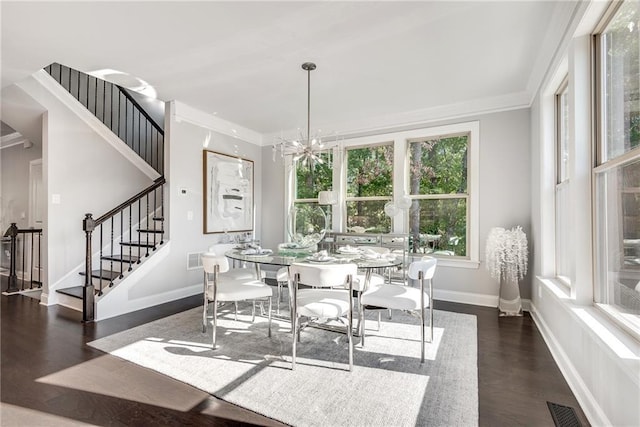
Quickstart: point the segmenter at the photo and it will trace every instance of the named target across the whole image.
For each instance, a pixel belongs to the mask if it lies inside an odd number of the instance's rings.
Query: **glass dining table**
[[[365,282],[364,289],[367,289],[370,282],[372,273],[376,270],[381,270],[399,266],[403,263],[401,257],[387,256],[382,256],[378,257],[368,256],[362,253],[357,253],[343,254],[345,253],[328,254],[332,259],[328,261],[315,261],[311,253],[299,252],[272,252],[260,254],[243,254],[241,249],[235,249],[225,252],[225,256],[231,260],[254,264],[257,278],[262,278],[261,266],[266,265],[281,267],[287,267],[295,263],[317,263],[321,264],[344,263],[354,263],[361,269],[365,271]],[[328,325],[310,322],[305,325],[309,326],[336,331],[342,328]],[[358,317],[358,323],[353,332],[354,336],[359,336],[360,327],[359,326],[360,320]],[[274,318],[289,321],[289,317],[282,317],[274,314]]]
[[[333,253],[329,254],[332,260],[326,261],[318,261],[314,260],[312,254],[300,252],[272,252],[264,254],[243,254],[241,249],[226,251],[225,256],[233,260],[254,264],[256,271],[256,277],[261,278],[261,265],[284,266],[289,266],[294,263],[330,264],[335,263],[354,263],[361,269],[365,271],[365,290],[369,283],[372,272],[376,270],[382,270],[402,265],[402,261],[399,257],[389,256],[367,256],[361,253],[346,254],[342,253]]]

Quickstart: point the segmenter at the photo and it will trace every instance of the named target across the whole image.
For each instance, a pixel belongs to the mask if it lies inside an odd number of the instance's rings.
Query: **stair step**
[[[119,277],[120,277],[120,272],[116,271],[107,270],[103,269],[101,272],[98,268],[98,270],[93,270],[92,273],[92,277],[95,278],[111,281]],[[80,275],[85,276],[86,274],[84,271],[79,273]]]
[[[152,233],[163,234],[164,232],[164,230],[148,229],[138,229],[137,231],[140,233]]]
[[[76,286],[74,287],[67,288],[61,289],[57,289],[56,292],[76,298],[82,299],[83,297],[83,286]]]
[[[147,247],[151,248],[155,246],[153,242],[149,242],[131,241],[123,241],[125,242],[120,242],[120,245],[126,246]]]
[[[162,217],[153,217],[152,220],[155,221],[164,221],[164,218]]]
[[[118,262],[123,261],[125,264],[130,262],[132,263],[136,263],[140,259],[139,257],[134,255],[119,254],[116,254],[112,255],[106,255],[101,257],[101,260]]]

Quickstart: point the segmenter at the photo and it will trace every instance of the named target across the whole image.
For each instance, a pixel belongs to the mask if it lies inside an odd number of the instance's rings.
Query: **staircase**
[[[88,212],[82,222],[86,238],[84,271],[80,271],[84,284],[55,290],[69,300],[81,300],[84,321],[95,321],[96,305],[105,294],[113,291],[128,275],[165,243],[164,210],[164,189],[165,179],[162,175],[164,168],[164,129],[140,104],[141,95],[133,93],[124,88],[62,65],[55,63],[43,69],[130,148],[130,155],[140,157],[161,175],[152,184],[98,218]],[[64,305],[75,306],[72,301]]]

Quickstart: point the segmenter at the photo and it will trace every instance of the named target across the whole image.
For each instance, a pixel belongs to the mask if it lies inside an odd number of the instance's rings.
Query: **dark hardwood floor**
[[[21,295],[1,298],[1,391],[0,426],[79,425],[83,424],[136,426],[151,425],[279,425],[272,420],[219,400],[198,390],[154,372],[103,353],[86,345],[89,341],[200,305],[201,298],[193,297],[96,323],[82,324],[80,313],[60,306],[44,307],[35,299]],[[498,318],[496,309],[436,301],[436,309],[475,314],[478,320],[479,419],[481,426],[554,426],[553,421],[545,402],[550,401],[575,408],[583,425],[589,425],[571,391],[563,378],[534,323],[528,315],[517,318]]]

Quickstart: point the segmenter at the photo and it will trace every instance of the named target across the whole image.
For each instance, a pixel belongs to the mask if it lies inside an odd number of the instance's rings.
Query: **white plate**
[[[361,250],[356,248],[354,249],[337,248],[339,249],[337,251],[343,254],[351,254],[356,255],[354,254],[359,254],[362,252]]]
[[[272,255],[272,251],[270,250],[266,250],[268,251],[262,251],[258,253],[244,254],[241,255],[248,256],[267,256]]]
[[[332,258],[326,259],[321,260],[310,257],[308,257],[305,259],[309,262],[314,263],[320,263],[318,264],[333,262],[337,261],[337,259],[336,258]]]

